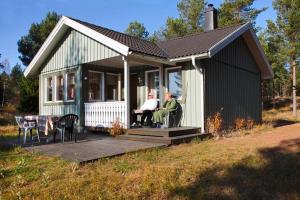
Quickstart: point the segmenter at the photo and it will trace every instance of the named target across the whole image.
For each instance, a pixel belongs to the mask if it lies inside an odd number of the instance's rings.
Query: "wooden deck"
[[[202,129],[195,127],[177,127],[175,128],[168,128],[164,129],[158,128],[132,128],[128,130],[127,129],[126,135],[124,135],[118,136],[119,139],[130,140],[152,142],[162,143],[170,145],[173,144],[177,144],[185,142],[188,142],[197,137],[201,139],[205,137],[209,137],[211,135],[207,134],[204,134],[200,133]]]
[[[88,134],[84,139],[80,140],[76,143],[72,142],[67,142],[63,144],[59,143],[60,142],[54,143],[35,144],[31,146],[24,147],[24,149],[44,154],[49,156],[60,157],[67,160],[82,163],[90,162],[95,161],[102,158],[109,157],[117,156],[132,152],[148,149],[155,148],[166,147],[167,145],[163,143],[155,143],[139,141],[119,140],[113,137],[106,136],[99,134]]]

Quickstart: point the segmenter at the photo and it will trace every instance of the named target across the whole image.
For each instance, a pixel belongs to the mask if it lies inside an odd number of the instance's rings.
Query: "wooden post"
[[[118,101],[121,101],[122,88],[121,83],[121,73],[119,73],[118,76]]]
[[[164,102],[164,98],[163,83],[163,65],[160,65],[159,68],[159,91],[160,89],[159,93],[160,99],[159,97],[160,102],[160,106],[161,108]]]
[[[124,100],[126,104],[125,121],[125,128],[129,129],[130,127],[130,76],[130,71],[128,62],[126,57],[124,55],[123,59],[124,65]]]

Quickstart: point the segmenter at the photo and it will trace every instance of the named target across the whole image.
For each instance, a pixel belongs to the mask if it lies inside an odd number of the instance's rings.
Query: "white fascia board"
[[[38,61],[49,45],[55,37],[59,31],[63,27],[64,21],[64,17],[62,17],[58,22],[53,30],[47,38],[46,40],[41,47],[34,57],[33,59],[27,67],[25,71],[24,72],[24,76],[27,77],[32,70],[35,65],[36,67],[36,65]]]
[[[262,57],[270,73],[270,76],[263,77],[263,78],[268,79],[270,79],[274,77],[274,75],[271,65],[269,63],[267,58],[265,54],[262,46],[261,45],[257,36],[254,32],[253,29],[250,29],[251,34],[254,39],[255,42],[259,50],[260,54]]]
[[[189,56],[176,58],[170,59],[168,60],[171,62],[176,62],[174,63],[178,62],[182,62],[189,61],[194,58],[201,59],[208,58],[209,56],[209,54],[207,53],[203,53],[201,54],[193,55]]]
[[[118,42],[98,32],[79,23],[69,18],[65,17],[65,24],[74,29],[86,35],[103,44],[113,49],[119,53],[125,56],[127,56],[129,51],[129,47]]]
[[[24,72],[24,76],[26,77],[31,74],[31,72],[35,69],[33,68],[39,67],[38,65],[42,63],[42,61],[50,47],[52,42],[56,39],[60,32],[65,28],[70,27],[77,31],[82,33],[107,46],[111,48],[121,54],[127,56],[129,51],[129,47],[118,42],[110,38],[79,23],[67,17],[63,16],[61,18],[46,40]]]
[[[249,29],[251,29],[251,22],[248,22],[246,23],[235,31],[230,34],[215,44],[211,47],[210,47],[208,52],[210,58],[216,54],[225,47],[242,34]]]

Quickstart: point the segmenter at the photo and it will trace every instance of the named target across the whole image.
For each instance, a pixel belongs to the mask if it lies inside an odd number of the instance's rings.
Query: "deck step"
[[[174,128],[168,128],[164,129],[156,128],[131,128],[127,130],[126,134],[129,135],[152,136],[155,137],[174,137],[178,136],[189,135],[202,132],[200,128],[192,127],[176,127]]]
[[[193,134],[183,135],[171,137],[161,137],[153,136],[135,135],[127,135],[129,134],[117,136],[117,139],[127,140],[140,141],[156,143],[163,143],[169,145],[173,144],[177,144],[186,142],[190,142],[191,140],[195,138],[199,138],[202,139],[210,136],[209,134],[195,133]]]

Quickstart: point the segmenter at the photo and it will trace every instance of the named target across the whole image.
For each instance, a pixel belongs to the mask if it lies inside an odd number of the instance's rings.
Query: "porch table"
[[[48,135],[50,131],[54,130],[55,128],[54,123],[58,120],[60,116],[52,115],[28,115],[23,118],[30,120],[35,120],[37,121],[37,125],[39,129],[39,131],[44,132],[45,135]]]

